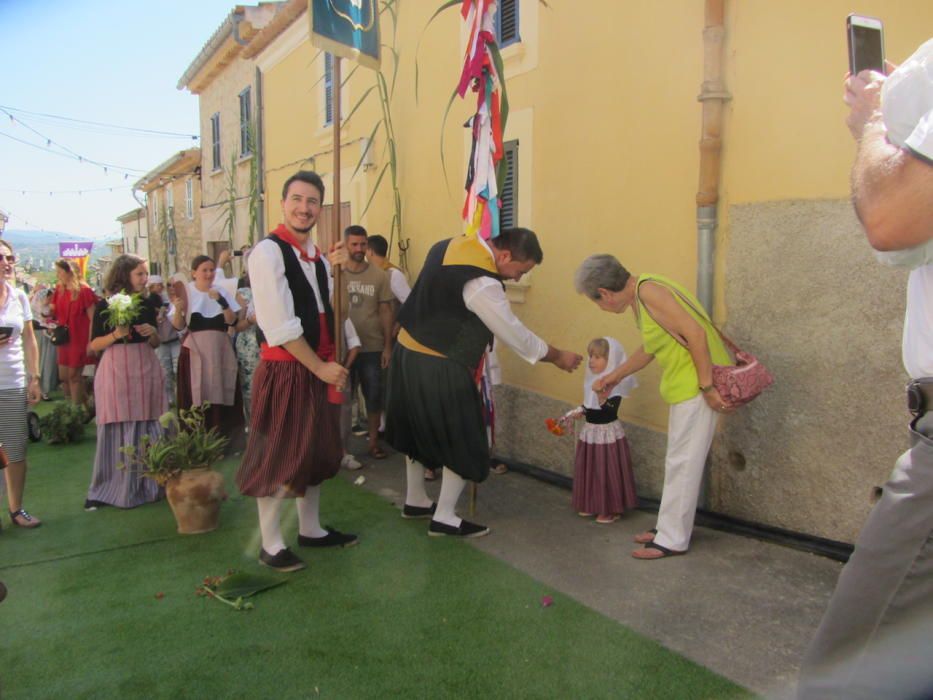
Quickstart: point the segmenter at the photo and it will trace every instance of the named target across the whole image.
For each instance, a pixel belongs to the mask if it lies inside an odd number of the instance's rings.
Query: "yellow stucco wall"
[[[598,12],[581,11],[582,3],[520,0],[522,45],[504,50],[512,114],[505,138],[519,138],[520,175],[519,224],[533,228],[541,238],[546,261],[534,271],[523,303],[514,305],[519,316],[549,342],[582,352],[591,337],[611,333],[632,351],[640,342],[631,318],[610,317],[572,291],[572,274],[581,260],[593,252],[612,252],[634,272],[662,272],[692,288],[696,281],[695,197],[697,188],[701,107],[696,99],[703,79],[703,3],[698,0],[598,3]],[[854,146],[843,124],[842,80],[846,70],[845,17],[852,5],[839,0],[727,1],[724,82],[733,99],[725,109],[720,225],[717,237],[717,317],[727,316],[721,300],[731,204],[784,199],[845,198]],[[411,240],[408,260],[414,276],[432,242],[462,230],[459,218],[467,147],[461,126],[473,111],[474,99],[456,100],[444,127],[447,180],[442,173],[439,150],[443,112],[459,76],[463,38],[458,12],[448,9],[424,30],[438,3],[402,0],[397,40],[401,61],[393,111],[399,150],[399,178],[404,204],[404,237]],[[306,43],[265,73],[268,224],[279,221],[279,188],[301,159],[315,154],[314,166],[329,179],[331,135],[320,129],[320,58]],[[387,230],[392,211],[387,181],[365,219],[359,216],[382,167],[383,139],[377,139],[375,168],[348,181],[359,152],[356,140],[368,134],[380,113],[373,99],[345,129],[344,201],[350,200],[353,220],[380,234]],[[933,5],[925,0],[865,1],[858,10],[884,18],[889,59],[900,61],[927,37],[933,22]],[[569,402],[579,402],[582,376],[528,365],[506,352],[502,356],[505,382]],[[624,406],[627,420],[663,430],[668,410],[653,390],[639,392]],[[349,82],[346,103],[350,107],[372,83],[372,73],[361,68]],[[657,386],[657,367],[650,367],[640,375],[643,387]],[[419,94],[415,101],[415,48],[418,44]]]

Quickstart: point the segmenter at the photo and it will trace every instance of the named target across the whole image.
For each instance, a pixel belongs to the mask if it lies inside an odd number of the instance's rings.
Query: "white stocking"
[[[268,554],[273,556],[285,548],[280,526],[280,516],[283,503],[282,499],[274,497],[259,497],[257,501],[259,516],[259,521],[262,543],[262,549]]]
[[[466,484],[465,480],[448,468],[444,466],[440,493],[435,514],[433,520],[458,528],[462,521],[455,513],[457,502]]]
[[[319,538],[328,535],[327,530],[321,527],[319,516],[320,486],[307,486],[304,496],[297,498],[297,505],[299,525],[299,534],[305,537]]]
[[[418,507],[431,507],[432,501],[426,493],[424,482],[424,474],[425,468],[421,463],[406,456],[406,470],[407,492],[405,503],[407,505]]]

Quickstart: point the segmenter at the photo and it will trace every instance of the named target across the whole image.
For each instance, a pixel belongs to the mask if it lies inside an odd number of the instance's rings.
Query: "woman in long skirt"
[[[105,286],[107,294],[141,294],[143,300],[133,321],[126,325],[116,325],[109,316],[107,299],[97,303],[93,317],[91,349],[103,355],[95,375],[94,390],[97,413],[97,448],[92,478],[85,505],[85,510],[93,510],[102,505],[130,508],[160,499],[163,491],[154,480],[144,477],[139,469],[131,463],[122,468],[117,466],[130,461],[119,451],[122,446],[139,446],[144,435],[155,441],[163,433],[158,419],[168,408],[164,390],[163,371],[154,351],[159,345],[156,323],[157,310],[147,299],[145,292],[148,273],[146,262],[137,256],[124,254],[113,262]]]
[[[236,314],[241,308],[233,296],[223,287],[214,286],[215,262],[205,254],[194,258],[191,265],[193,281],[179,286],[172,323],[177,330],[187,327],[188,333],[183,342],[178,364],[177,385],[177,407],[182,410],[209,402],[210,407],[205,414],[205,424],[208,429],[216,427],[219,433],[229,439],[228,450],[236,452],[243,449],[245,442],[242,396],[239,384],[237,360],[226,329],[236,323]]]

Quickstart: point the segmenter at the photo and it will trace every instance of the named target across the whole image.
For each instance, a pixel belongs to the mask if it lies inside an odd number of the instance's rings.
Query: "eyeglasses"
[[[15,255],[9,254],[11,255],[0,255],[0,260],[4,260],[9,263],[15,263],[17,259]]]

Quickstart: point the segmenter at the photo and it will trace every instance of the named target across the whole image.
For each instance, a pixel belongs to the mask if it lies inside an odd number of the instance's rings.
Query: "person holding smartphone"
[[[907,303],[902,345],[903,364],[912,381],[907,385],[910,447],[900,458],[856,541],[854,552],[842,572],[826,612],[803,661],[798,688],[799,698],[919,698],[933,695],[933,553],[933,68],[933,41],[929,40],[887,76],[868,69],[846,77],[845,101],[851,108],[846,122],[858,145],[852,176],[852,200],[868,240],[882,262],[908,268]]]
[[[15,287],[15,254],[10,243],[0,238],[0,444],[9,464],[4,471],[10,517],[13,525],[25,528],[36,528],[42,523],[23,508],[23,498],[26,474],[27,404],[37,404],[41,398],[39,382],[39,354],[33,326],[31,306],[25,293]]]

